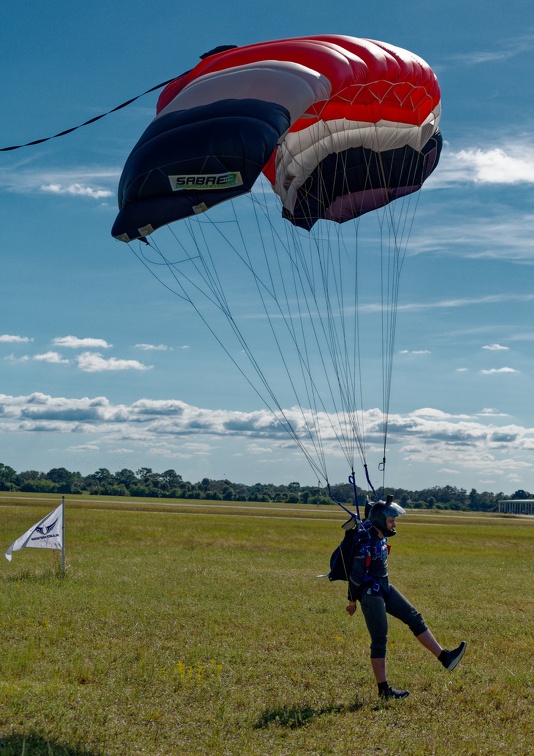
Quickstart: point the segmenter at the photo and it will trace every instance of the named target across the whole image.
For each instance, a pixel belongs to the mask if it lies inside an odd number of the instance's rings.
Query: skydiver
[[[387,699],[403,699],[409,695],[409,690],[397,690],[388,683],[386,673],[386,655],[388,624],[387,613],[398,618],[410,628],[418,641],[436,657],[447,670],[452,671],[464,655],[467,643],[463,640],[458,647],[452,650],[444,650],[428,628],[422,616],[388,580],[387,558],[389,551],[387,540],[396,534],[395,523],[396,517],[405,514],[405,510],[393,501],[390,495],[386,501],[377,502],[368,511],[368,520],[364,525],[368,535],[359,539],[349,576],[347,611],[351,617],[355,612],[359,601],[371,639],[370,652],[371,664],[378,687],[378,696]]]

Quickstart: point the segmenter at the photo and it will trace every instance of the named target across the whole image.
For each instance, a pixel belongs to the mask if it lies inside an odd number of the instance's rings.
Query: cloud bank
[[[206,454],[213,443],[238,438],[246,444],[248,454],[273,452],[296,447],[290,440],[283,423],[267,410],[247,412],[196,407],[179,400],[161,400],[141,399],[130,404],[115,404],[105,397],[56,398],[42,392],[19,396],[0,394],[0,432],[8,439],[11,434],[47,434],[53,438],[70,434],[78,440],[70,449],[86,452],[90,446],[102,449],[108,454],[142,450],[152,454],[180,458]],[[390,444],[401,464],[436,465],[442,469],[513,478],[533,470],[534,429],[517,424],[493,409],[483,408],[478,415],[454,415],[430,408],[423,408],[408,414],[391,415],[389,421]],[[334,431],[336,419],[323,413],[315,416],[297,406],[284,411],[286,418],[304,438],[307,434],[304,421],[320,433],[326,455],[336,459],[342,455]],[[379,448],[382,440],[382,412],[373,408],[363,414],[369,448]]]

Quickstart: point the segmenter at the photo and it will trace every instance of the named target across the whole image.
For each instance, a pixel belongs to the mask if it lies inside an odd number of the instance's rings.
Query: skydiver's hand
[[[353,616],[356,611],[357,607],[357,606],[356,602],[349,602],[346,608],[347,613],[351,616]]]

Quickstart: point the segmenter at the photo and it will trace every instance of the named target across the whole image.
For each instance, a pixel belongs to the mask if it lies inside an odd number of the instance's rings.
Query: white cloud
[[[534,184],[534,147],[529,138],[501,146],[495,146],[485,149],[477,147],[467,147],[456,151],[446,144],[444,147],[438,168],[429,178],[425,184],[426,188],[441,188],[465,183],[488,184],[495,185],[530,184]]]
[[[477,297],[467,297],[452,299],[446,299],[434,301],[426,301],[406,303],[398,306],[398,311],[409,312],[414,312],[423,311],[431,309],[450,309],[492,304],[505,304],[508,302],[529,302],[534,300],[534,294],[515,294],[502,294],[488,295]],[[375,305],[360,309],[367,311],[380,311],[381,305]]]
[[[511,473],[506,476],[507,480],[512,483],[520,483],[522,482],[522,478],[518,475],[514,473]]]
[[[11,354],[6,356],[3,358],[7,361],[15,363],[22,362],[27,362],[31,359],[28,355],[24,355],[20,357],[16,357],[13,353]]]
[[[482,349],[492,351],[502,351],[509,350],[509,347],[498,344],[489,344],[491,345],[486,345],[482,347]]]
[[[254,444],[248,444],[246,448],[247,453],[255,455],[265,455],[263,454],[271,455],[274,450],[264,445]]]
[[[501,367],[503,368],[498,368],[484,369],[480,370],[480,373],[485,375],[500,374],[507,374],[518,373],[521,371],[508,367]]]
[[[404,349],[399,351],[399,354],[408,355],[406,354],[415,355],[420,355],[431,354],[430,350],[412,350]]]
[[[18,163],[7,168],[0,168],[0,187],[16,193],[45,193],[56,195],[80,196],[95,199],[107,198],[114,195],[116,191],[116,185],[122,171],[118,168],[114,168],[94,166],[82,166],[69,170],[55,168],[43,169],[36,169],[32,162],[25,158]]]
[[[534,49],[534,34],[527,32],[526,34],[518,35],[512,38],[503,38],[498,41],[496,38],[490,49],[469,51],[451,56],[450,60],[466,65],[482,65],[490,63],[503,62],[523,53],[527,53]]]
[[[506,413],[499,412],[497,409],[491,408],[483,408],[481,412],[480,411],[479,416],[488,417],[508,417],[510,416]]]
[[[6,334],[2,334],[0,337],[0,343],[28,343],[34,340],[32,338]]]
[[[32,357],[34,360],[53,364],[69,364],[69,360],[62,358],[58,352],[53,351],[49,351],[42,354],[38,354]]]
[[[85,372],[123,371],[126,370],[151,370],[153,366],[146,365],[136,360],[129,360],[114,358],[105,359],[100,353],[92,352],[85,352],[77,357],[77,361],[79,369]]]
[[[182,449],[190,453],[196,453],[200,452],[202,453],[206,453],[210,451],[212,447],[208,444],[204,443],[196,443],[188,442],[190,443],[185,443],[181,445]]]
[[[63,337],[55,337],[52,341],[53,345],[68,348],[102,348],[106,349],[114,346],[103,339],[95,338],[79,338],[71,335]]]
[[[410,239],[409,252],[413,255],[431,252],[474,259],[493,259],[503,261],[507,260],[532,263],[534,259],[534,212],[517,211],[512,201],[497,210],[493,201],[488,205],[482,206],[474,204],[465,215],[456,214],[453,221],[447,214],[443,217],[438,213],[431,213],[418,224]],[[426,230],[427,225],[432,224],[432,234],[428,234]],[[504,201],[504,192],[500,198]]]
[[[163,344],[157,345],[143,343],[135,344],[135,348],[146,351],[172,351],[174,348]]]
[[[113,196],[113,191],[95,187],[91,187],[83,184],[77,183],[65,185],[55,183],[53,184],[43,184],[40,188],[42,192],[59,195],[81,196],[96,199],[108,198]]]
[[[500,148],[494,148],[489,150],[473,149],[462,150],[454,155],[454,159],[464,166],[470,173],[470,179],[476,183],[503,184],[526,183],[534,183],[534,153],[531,148],[521,150],[520,154],[512,154]]]

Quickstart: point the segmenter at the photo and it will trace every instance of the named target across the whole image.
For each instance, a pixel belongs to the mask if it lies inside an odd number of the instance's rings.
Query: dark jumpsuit
[[[388,626],[387,614],[392,615],[407,625],[416,637],[427,630],[427,626],[422,616],[394,586],[389,583],[387,562],[388,552],[387,538],[380,539],[375,528],[371,527],[369,531],[369,538],[358,544],[350,573],[348,594],[349,600],[359,599],[367,627],[371,637],[370,654],[371,658],[384,658],[386,654]],[[370,555],[370,563],[366,567],[366,557],[368,563]]]

